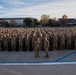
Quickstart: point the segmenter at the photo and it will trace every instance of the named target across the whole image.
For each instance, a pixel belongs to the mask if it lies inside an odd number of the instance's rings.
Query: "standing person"
[[[65,34],[65,49],[67,49],[67,39],[68,41],[67,35],[67,31]]]
[[[71,41],[71,48],[73,51],[75,46],[73,45],[76,45],[75,42],[75,34],[71,34],[71,38],[72,36]]]
[[[49,58],[49,54],[48,53],[49,47],[50,45],[48,40],[46,36],[44,39],[44,50],[46,54],[45,58],[46,57]]]
[[[25,40],[25,36],[24,32],[22,36],[23,38],[23,51],[26,51],[26,46],[25,43],[26,45]]]
[[[0,34],[0,51],[2,51],[2,38]]]
[[[29,36],[29,51],[33,51],[32,42],[32,33],[30,33]]]
[[[11,38],[11,42],[12,50],[15,51],[16,47],[16,38],[14,34],[13,34]]]
[[[27,34],[27,36],[25,40],[26,44],[26,50],[29,51],[30,49],[30,43],[29,34]]]
[[[23,40],[23,51],[27,51],[26,44],[27,33],[26,35],[25,33]]]
[[[40,37],[41,47],[42,52],[43,50],[43,43],[44,41],[42,33],[40,31],[39,39]]]
[[[36,41],[37,37],[35,31],[32,38],[32,50],[34,50],[34,42]]]
[[[40,38],[36,38],[38,39],[34,42],[34,46],[35,54],[35,58],[39,57],[39,52],[41,48],[41,45]]]
[[[76,50],[76,34],[75,32],[74,41],[74,50]]]
[[[19,40],[18,38],[19,46],[19,51],[22,51],[23,49],[23,39],[21,35],[19,35]]]
[[[4,50],[7,51],[8,51],[8,40],[6,34],[4,34],[4,36],[3,40],[4,38],[3,43],[4,41],[3,45],[4,43]]]
[[[53,34],[52,36],[51,32],[49,32],[49,43],[50,45],[49,50],[52,51],[53,51]]]
[[[11,51],[11,36],[8,32],[7,39],[8,37],[8,51]]]
[[[57,44],[57,49],[60,50],[61,50],[61,34],[58,34],[57,37],[58,37]]]
[[[57,41],[58,39],[57,34],[54,34],[53,37],[53,49],[56,50],[57,50]]]
[[[72,35],[68,34],[67,39],[67,49],[71,49],[71,36]]]
[[[61,50],[64,50],[65,48],[65,36],[66,35],[62,34],[61,41]]]
[[[1,46],[3,52],[4,50],[4,37],[5,36],[1,35]]]

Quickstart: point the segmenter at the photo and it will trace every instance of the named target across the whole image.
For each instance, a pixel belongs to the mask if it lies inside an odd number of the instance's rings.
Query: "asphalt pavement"
[[[17,52],[0,52],[0,75],[76,75],[76,50],[72,50],[66,51],[66,50],[64,51],[49,51],[50,58],[49,56],[48,60],[46,57],[45,59],[45,53],[44,51],[40,51],[40,57],[38,58],[34,58],[34,54],[36,53],[32,52],[21,52],[23,51]]]

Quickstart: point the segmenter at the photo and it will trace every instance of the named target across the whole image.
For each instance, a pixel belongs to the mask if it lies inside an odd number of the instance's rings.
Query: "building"
[[[23,24],[23,20],[26,18],[0,18],[0,24],[1,26],[1,22],[4,20],[8,22],[9,23],[11,23],[11,21],[15,21],[17,24],[18,25],[22,25]]]
[[[69,18],[68,17],[67,22],[66,24],[70,26],[74,25],[73,26],[75,25],[76,27],[76,19],[72,18]],[[62,19],[59,19],[60,23]]]

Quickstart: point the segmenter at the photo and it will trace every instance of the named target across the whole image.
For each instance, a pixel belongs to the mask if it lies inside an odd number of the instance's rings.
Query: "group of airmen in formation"
[[[0,51],[35,51],[35,56],[36,58],[39,57],[39,52],[40,50],[45,51],[47,59],[49,56],[48,51],[59,50],[76,50],[76,28],[51,28],[45,27],[47,28],[1,28],[0,31]]]

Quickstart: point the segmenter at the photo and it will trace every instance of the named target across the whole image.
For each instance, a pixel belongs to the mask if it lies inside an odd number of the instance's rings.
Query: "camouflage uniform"
[[[67,49],[71,49],[71,35],[68,35],[67,40]]]
[[[63,34],[61,38],[61,50],[64,50],[65,48],[65,35]]]
[[[55,34],[53,37],[53,49],[56,50],[57,50],[57,40],[58,38]]]
[[[23,39],[21,35],[20,35],[18,40],[19,44],[19,51],[22,51],[23,49]]]
[[[8,38],[8,51],[11,51],[12,47],[11,49],[11,35],[9,35]]]
[[[42,34],[43,33],[40,33],[39,38],[40,38],[41,46],[40,45],[42,51],[44,48],[43,47],[44,43],[42,42],[44,42],[44,38]]]
[[[35,42],[37,35],[36,37],[35,31],[33,31],[31,39],[32,46],[32,50],[34,50],[34,40]]]
[[[26,45],[27,47],[26,42],[27,34],[25,34],[24,41],[24,51],[27,51],[27,48]]]
[[[36,35],[35,37],[34,35],[32,38],[32,50],[34,50],[34,43],[37,39]]]
[[[48,59],[49,55],[48,52],[50,44],[49,43],[49,42],[45,36],[44,43],[44,50],[46,54],[45,58],[46,56]]]
[[[28,38],[27,36],[25,40],[26,42],[26,50],[29,51],[30,49],[30,40],[28,35],[27,33]]]
[[[2,44],[1,46],[2,42],[2,38],[0,36],[0,51],[2,51]]]
[[[76,34],[74,37],[74,50],[76,50]]]
[[[8,38],[7,40],[6,34],[3,39],[5,40],[3,40],[4,42],[4,50],[7,51],[8,51]]]
[[[40,38],[38,38],[37,41],[34,42],[34,46],[35,54],[35,58],[39,57],[39,52],[41,48],[41,43],[38,39]]]
[[[67,43],[68,39],[67,34],[65,34],[65,49],[67,49]]]
[[[74,47],[75,43],[75,35],[72,34],[71,37],[72,37],[71,40],[71,49],[73,50],[75,46]]]
[[[57,49],[60,50],[61,50],[61,35],[58,35],[57,45]]]
[[[12,50],[14,51],[16,48],[16,37],[14,36],[12,37],[11,38],[11,42]]]

